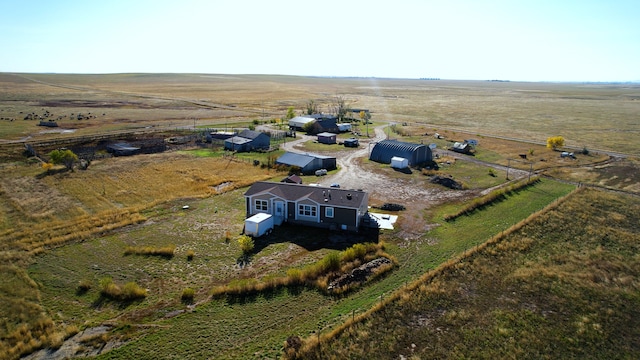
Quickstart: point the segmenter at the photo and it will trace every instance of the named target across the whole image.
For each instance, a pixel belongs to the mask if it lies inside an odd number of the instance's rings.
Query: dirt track
[[[360,165],[360,159],[368,157],[369,152],[375,143],[385,139],[384,126],[375,128],[375,137],[369,139],[365,138],[360,138],[360,147],[352,151],[335,154],[340,171],[320,179],[323,185],[338,183],[342,188],[353,189],[361,189],[367,191],[370,197],[370,205],[380,205],[384,203],[398,203],[403,205],[408,209],[401,213],[398,224],[402,229],[405,238],[414,238],[425,232],[431,226],[425,223],[421,215],[423,210],[446,201],[459,200],[478,195],[480,190],[451,190],[441,187],[428,186],[428,180],[410,176],[395,178],[388,177],[381,173],[369,171]],[[282,149],[294,152],[304,152],[298,146],[302,143],[315,139],[311,136],[304,135],[299,139],[287,143]],[[527,176],[527,172],[511,169],[511,179]],[[458,157],[464,161],[468,160],[463,156]],[[492,164],[488,166],[498,166]]]

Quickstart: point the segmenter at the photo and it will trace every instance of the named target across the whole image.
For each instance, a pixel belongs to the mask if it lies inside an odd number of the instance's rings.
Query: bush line
[[[369,280],[373,279],[392,269],[398,261],[384,251],[384,243],[367,243],[365,244],[356,244],[341,252],[333,251],[317,262],[302,268],[292,268],[287,270],[286,276],[269,278],[260,281],[256,279],[242,279],[223,286],[216,287],[211,292],[212,298],[218,298],[224,296],[244,296],[277,289],[284,287],[305,286],[316,288],[327,294],[340,295],[350,290],[354,286],[346,286],[328,291],[327,287],[330,281],[362,264],[377,258],[384,257],[390,259],[394,265],[381,267],[373,274]]]

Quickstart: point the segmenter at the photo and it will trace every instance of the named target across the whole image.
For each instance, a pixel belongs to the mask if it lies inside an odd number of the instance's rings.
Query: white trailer
[[[274,226],[274,220],[271,214],[262,213],[258,213],[250,217],[245,220],[245,234],[252,237],[258,237],[262,236],[271,232]]]

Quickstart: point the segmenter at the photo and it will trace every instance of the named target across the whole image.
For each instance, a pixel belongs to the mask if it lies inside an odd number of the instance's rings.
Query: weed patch
[[[170,259],[174,256],[176,247],[175,245],[170,245],[164,247],[140,246],[127,246],[124,252],[124,255],[130,255],[153,256],[157,256],[166,258]]]

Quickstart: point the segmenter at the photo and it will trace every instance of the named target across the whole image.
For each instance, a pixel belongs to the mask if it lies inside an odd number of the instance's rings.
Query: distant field
[[[42,132],[52,130],[37,127],[34,122],[21,120],[27,112],[42,113],[47,110],[56,116],[91,112],[96,118],[82,121],[65,119],[59,121],[62,128],[75,130],[79,134],[153,126],[193,126],[195,118],[197,125],[222,126],[239,120],[283,118],[290,105],[298,112],[302,112],[308,100],[314,99],[322,112],[331,112],[333,98],[340,95],[353,107],[371,109],[373,122],[384,121],[422,123],[439,129],[450,128],[474,134],[493,135],[543,142],[548,136],[563,135],[570,146],[614,151],[635,155],[640,154],[640,125],[636,115],[640,113],[640,84],[584,84],[493,82],[473,81],[318,78],[282,76],[181,74],[60,75],[40,74],[6,74],[0,74],[0,118],[16,118],[15,122],[0,120],[0,139],[16,139],[30,136],[35,139],[53,136]]]

